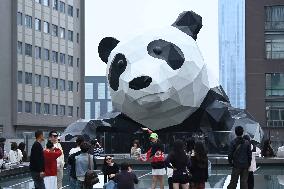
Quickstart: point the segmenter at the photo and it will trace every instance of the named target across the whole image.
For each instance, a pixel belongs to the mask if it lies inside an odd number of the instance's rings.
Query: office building
[[[108,112],[112,111],[112,105],[110,93],[107,82],[107,80],[106,76],[86,76],[85,79],[85,119],[96,119]]]
[[[49,132],[52,128],[61,131],[69,124],[79,119],[84,117],[84,80],[85,44],[84,17],[85,9],[83,0],[2,0],[0,8],[0,45],[1,49],[0,54],[0,84],[1,88],[0,97],[0,125],[2,128],[4,136],[21,136],[26,132],[33,132],[38,129]]]
[[[226,92],[230,99],[231,104],[235,107],[245,109],[245,44],[245,0],[219,0],[219,79],[222,86]]]

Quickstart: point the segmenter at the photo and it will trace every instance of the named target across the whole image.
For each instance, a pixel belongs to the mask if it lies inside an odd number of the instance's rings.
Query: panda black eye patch
[[[180,48],[174,44],[170,42],[160,39],[159,40],[155,40],[149,43],[147,47],[148,54],[153,57],[156,58],[161,59],[167,62],[168,65],[174,70],[176,70],[180,68],[183,64],[185,60],[184,55]]]
[[[127,61],[124,55],[120,53],[119,53],[117,54],[116,54],[112,62],[111,63],[109,70],[108,78],[110,87],[115,91],[117,91],[119,86],[119,78],[121,74],[125,71],[127,65]]]

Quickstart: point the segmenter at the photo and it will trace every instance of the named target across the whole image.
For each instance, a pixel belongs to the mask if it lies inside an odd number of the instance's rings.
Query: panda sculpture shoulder
[[[114,109],[136,123],[154,130],[191,131],[197,131],[203,128],[211,130],[231,130],[234,124],[234,120],[232,111],[228,98],[222,88],[217,84],[217,80],[213,78],[206,64],[196,43],[197,36],[202,26],[202,17],[191,11],[187,11],[180,14],[175,23],[166,28],[145,33],[133,39],[121,42],[116,39],[111,37],[107,37],[101,40],[98,48],[99,56],[107,65],[107,76]],[[246,113],[240,110],[239,112]]]

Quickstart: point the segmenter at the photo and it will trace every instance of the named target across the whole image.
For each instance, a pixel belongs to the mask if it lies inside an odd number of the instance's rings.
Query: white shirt
[[[250,173],[251,171],[254,172],[256,171],[256,161],[255,157],[260,155],[261,151],[257,146],[256,148],[256,152],[252,152],[252,156],[251,165],[249,168]],[[251,149],[253,149],[253,145],[251,145]]]
[[[10,150],[9,155],[9,159],[10,163],[20,163],[20,160],[21,162],[23,156],[21,150],[17,149],[17,151]]]
[[[77,152],[81,151],[80,147],[74,147],[76,148],[72,148],[69,152],[69,156]]]
[[[54,147],[60,149],[62,153],[62,155],[57,158],[57,169],[63,169],[65,163],[64,160],[64,155],[63,150],[60,143],[58,143],[58,142],[54,144]]]

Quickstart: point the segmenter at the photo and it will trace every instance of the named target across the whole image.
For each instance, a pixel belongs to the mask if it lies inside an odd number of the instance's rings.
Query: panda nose
[[[129,88],[136,90],[139,90],[147,87],[151,84],[152,80],[152,78],[148,76],[139,76],[141,77],[137,77],[133,79],[133,80],[129,82]]]

